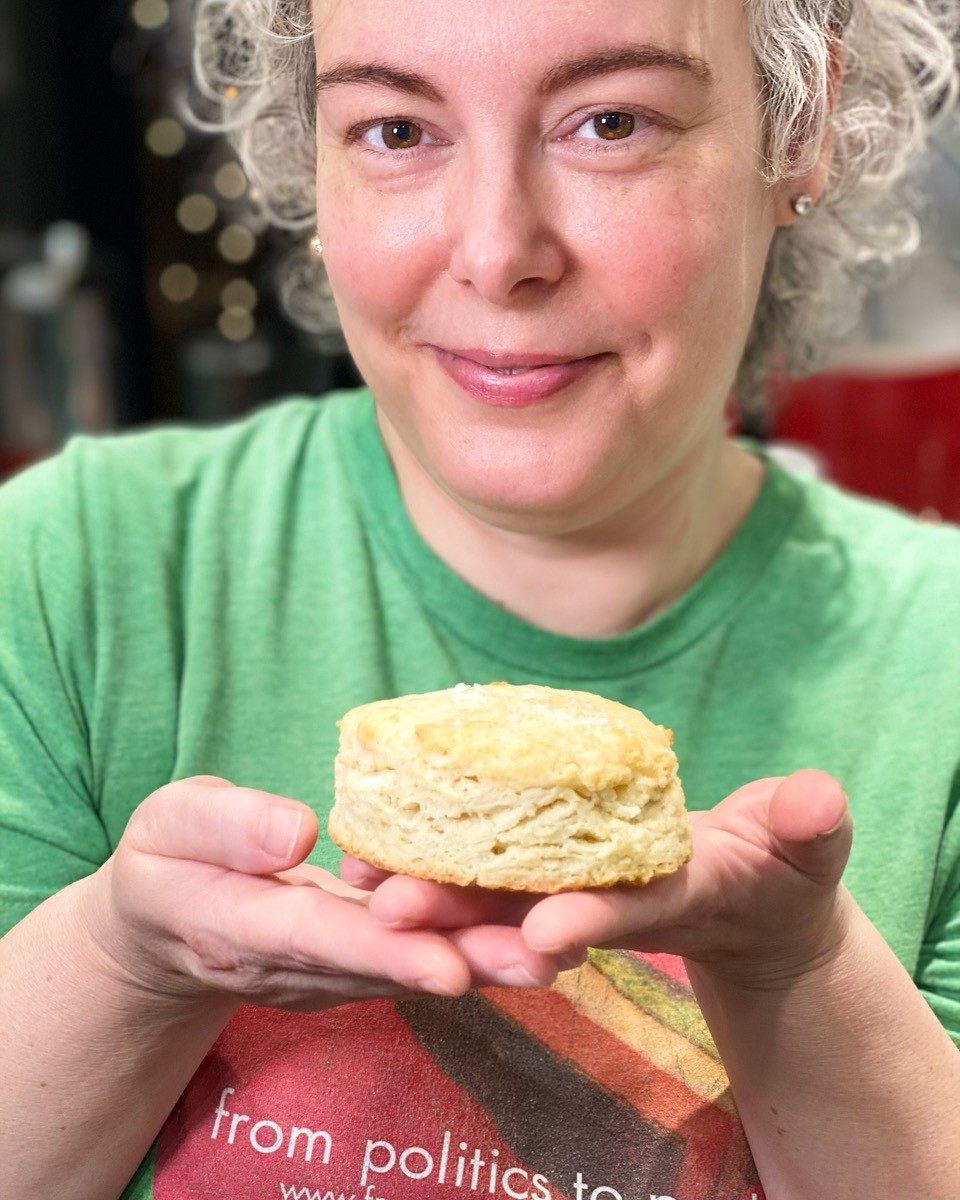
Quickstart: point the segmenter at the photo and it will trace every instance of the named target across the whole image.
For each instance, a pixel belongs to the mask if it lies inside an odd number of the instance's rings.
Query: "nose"
[[[559,230],[555,227],[556,203],[552,203],[547,179],[521,152],[510,157],[500,147],[501,153],[466,161],[454,182],[455,191],[449,206],[453,242],[449,270],[456,283],[473,288],[483,299],[500,306],[516,303],[519,298],[538,295],[560,281],[567,267],[567,256]]]

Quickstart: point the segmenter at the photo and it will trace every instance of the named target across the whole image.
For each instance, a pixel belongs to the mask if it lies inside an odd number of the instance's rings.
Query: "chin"
[[[498,527],[525,531],[560,524],[566,527],[588,521],[591,503],[603,488],[606,474],[603,458],[586,460],[579,454],[565,454],[554,446],[540,456],[505,452],[494,439],[494,444],[475,445],[472,452],[451,455],[449,446],[427,454],[430,474],[442,488],[462,505]]]

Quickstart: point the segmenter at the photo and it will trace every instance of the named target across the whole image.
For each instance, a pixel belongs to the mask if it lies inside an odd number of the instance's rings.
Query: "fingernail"
[[[587,961],[588,957],[587,951],[585,950],[559,955],[557,960],[561,969],[566,970],[577,968],[581,966]]]
[[[534,952],[559,958],[570,951],[568,942],[525,936],[524,940],[527,947]]]
[[[434,977],[419,979],[415,981],[415,986],[424,991],[443,996],[451,996],[460,995],[459,991],[448,984]]]
[[[274,858],[285,860],[291,856],[298,837],[303,817],[303,809],[277,804],[273,804],[266,809],[261,818],[259,834],[260,846],[265,853]]]
[[[497,982],[504,986],[527,987],[544,985],[531,974],[528,969],[521,964],[515,964],[498,970],[496,974]]]

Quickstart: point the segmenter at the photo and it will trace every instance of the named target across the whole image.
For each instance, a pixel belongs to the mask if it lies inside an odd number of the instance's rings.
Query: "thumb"
[[[813,881],[831,886],[839,882],[850,852],[853,824],[846,796],[840,783],[830,775],[817,769],[802,769],[780,780],[768,804],[767,827],[779,856]]]
[[[235,787],[220,778],[200,776],[168,784],[154,792],[135,810],[122,839],[133,849],[166,857],[207,863],[250,874],[273,874],[301,863],[317,840],[318,826],[316,815],[304,803],[251,788]]]

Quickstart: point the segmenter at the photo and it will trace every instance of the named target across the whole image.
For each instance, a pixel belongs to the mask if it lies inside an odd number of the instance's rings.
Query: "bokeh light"
[[[170,17],[170,7],[167,0],[135,0],[130,12],[133,21],[138,27],[148,30],[158,29],[167,23]]]
[[[221,302],[224,308],[237,308],[251,311],[256,308],[259,298],[257,290],[247,279],[237,278],[226,284],[221,293]]]
[[[218,327],[222,335],[230,341],[239,342],[249,339],[255,329],[255,320],[247,308],[231,307],[221,312],[218,321]]]
[[[213,201],[207,196],[201,193],[193,193],[182,200],[177,209],[177,220],[183,229],[191,233],[202,233],[208,231],[216,221],[217,215],[217,208]]]
[[[214,185],[219,194],[225,198],[233,200],[238,199],[246,192],[248,184],[247,177],[240,165],[235,162],[229,162],[222,165],[216,172],[214,178]]]
[[[174,263],[165,268],[160,277],[159,282],[160,291],[167,300],[176,303],[183,303],[193,298],[197,291],[199,281],[197,272],[186,263]]]
[[[256,247],[256,239],[249,229],[239,224],[231,224],[222,230],[218,240],[218,249],[223,258],[232,263],[237,264],[247,262],[252,257]]]
[[[186,142],[186,131],[180,122],[170,117],[163,117],[152,122],[148,127],[145,133],[145,142],[149,150],[158,157],[173,157],[180,153]]]

